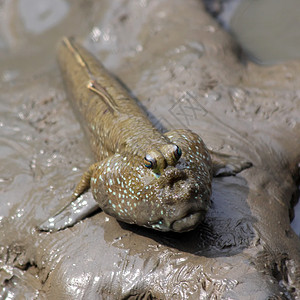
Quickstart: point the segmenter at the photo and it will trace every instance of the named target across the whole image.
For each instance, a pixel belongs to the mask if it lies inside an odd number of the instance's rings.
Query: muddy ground
[[[153,299],[300,299],[300,241],[290,226],[293,201],[295,202],[298,176],[300,125],[300,62],[296,61],[269,67],[261,67],[239,59],[240,51],[228,35],[206,14],[200,1],[193,0],[85,1],[43,0],[41,5],[30,6],[28,0],[4,1],[0,3],[1,26],[0,53],[0,169],[0,271],[1,297],[13,299]],[[212,205],[204,223],[193,232],[182,234],[166,234],[123,224],[100,212],[70,228],[57,233],[39,233],[34,229],[68,202],[68,198],[83,172],[93,161],[89,145],[67,99],[55,59],[55,44],[64,35],[74,35],[104,63],[107,68],[119,77],[142,103],[155,125],[163,130],[175,128],[189,128],[200,134],[210,149],[241,156],[253,162],[253,167],[234,177],[216,178],[213,183]]]

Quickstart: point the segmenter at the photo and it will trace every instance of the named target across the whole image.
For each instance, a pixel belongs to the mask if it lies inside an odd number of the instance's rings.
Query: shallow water
[[[294,213],[295,215],[293,221],[291,222],[291,226],[297,235],[300,237],[300,199],[298,199],[298,202],[294,208]]]
[[[262,0],[258,1],[248,0],[227,0],[221,1],[221,5],[216,0],[204,0],[208,6],[209,10],[213,13],[218,14],[218,18],[225,28],[229,30],[249,57],[256,62],[261,64],[268,65],[300,58],[300,35],[299,31],[300,21],[299,17],[300,13],[300,4],[298,0]]]

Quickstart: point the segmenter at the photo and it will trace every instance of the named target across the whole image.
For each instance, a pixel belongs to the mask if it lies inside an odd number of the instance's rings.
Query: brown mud
[[[47,9],[26,7],[23,0],[1,1],[0,72],[0,266],[1,297],[12,299],[260,299],[300,299],[300,241],[290,226],[293,199],[295,199],[298,176],[300,125],[300,61],[262,68],[251,63],[242,64],[238,59],[238,49],[229,37],[204,11],[202,4],[197,0],[177,1],[63,1],[44,1]],[[89,145],[67,99],[55,58],[55,45],[63,35],[74,35],[102,61],[108,69],[118,76],[142,103],[155,125],[163,129],[189,128],[198,133],[212,150],[241,156],[251,161],[253,166],[234,177],[218,178],[213,181],[212,206],[204,223],[195,231],[184,234],[166,234],[120,223],[101,212],[68,229],[55,233],[38,233],[34,228],[66,204],[82,173],[93,160]]]

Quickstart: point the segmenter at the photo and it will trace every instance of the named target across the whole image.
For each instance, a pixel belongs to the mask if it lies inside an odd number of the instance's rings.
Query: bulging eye
[[[182,152],[181,148],[176,145],[174,146],[176,147],[174,151],[174,156],[176,160],[179,160],[182,154]]]
[[[147,154],[144,159],[144,163],[145,167],[153,169],[156,169],[157,167],[157,163],[156,159]]]

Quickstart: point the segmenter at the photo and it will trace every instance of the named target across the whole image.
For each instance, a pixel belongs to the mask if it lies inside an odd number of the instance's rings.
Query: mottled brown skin
[[[144,113],[117,80],[109,74],[95,57],[71,39],[64,38],[58,47],[58,60],[72,105],[82,120],[83,125],[90,136],[91,144],[98,162],[92,165],[83,176],[73,195],[73,201],[90,187],[94,197],[103,211],[119,220],[163,231],[185,232],[194,228],[203,220],[210,204],[211,184],[213,169],[211,157],[203,141],[197,134],[187,130],[175,130],[162,134],[153,126]],[[239,164],[238,171],[246,167]],[[224,167],[221,163],[219,167]]]

